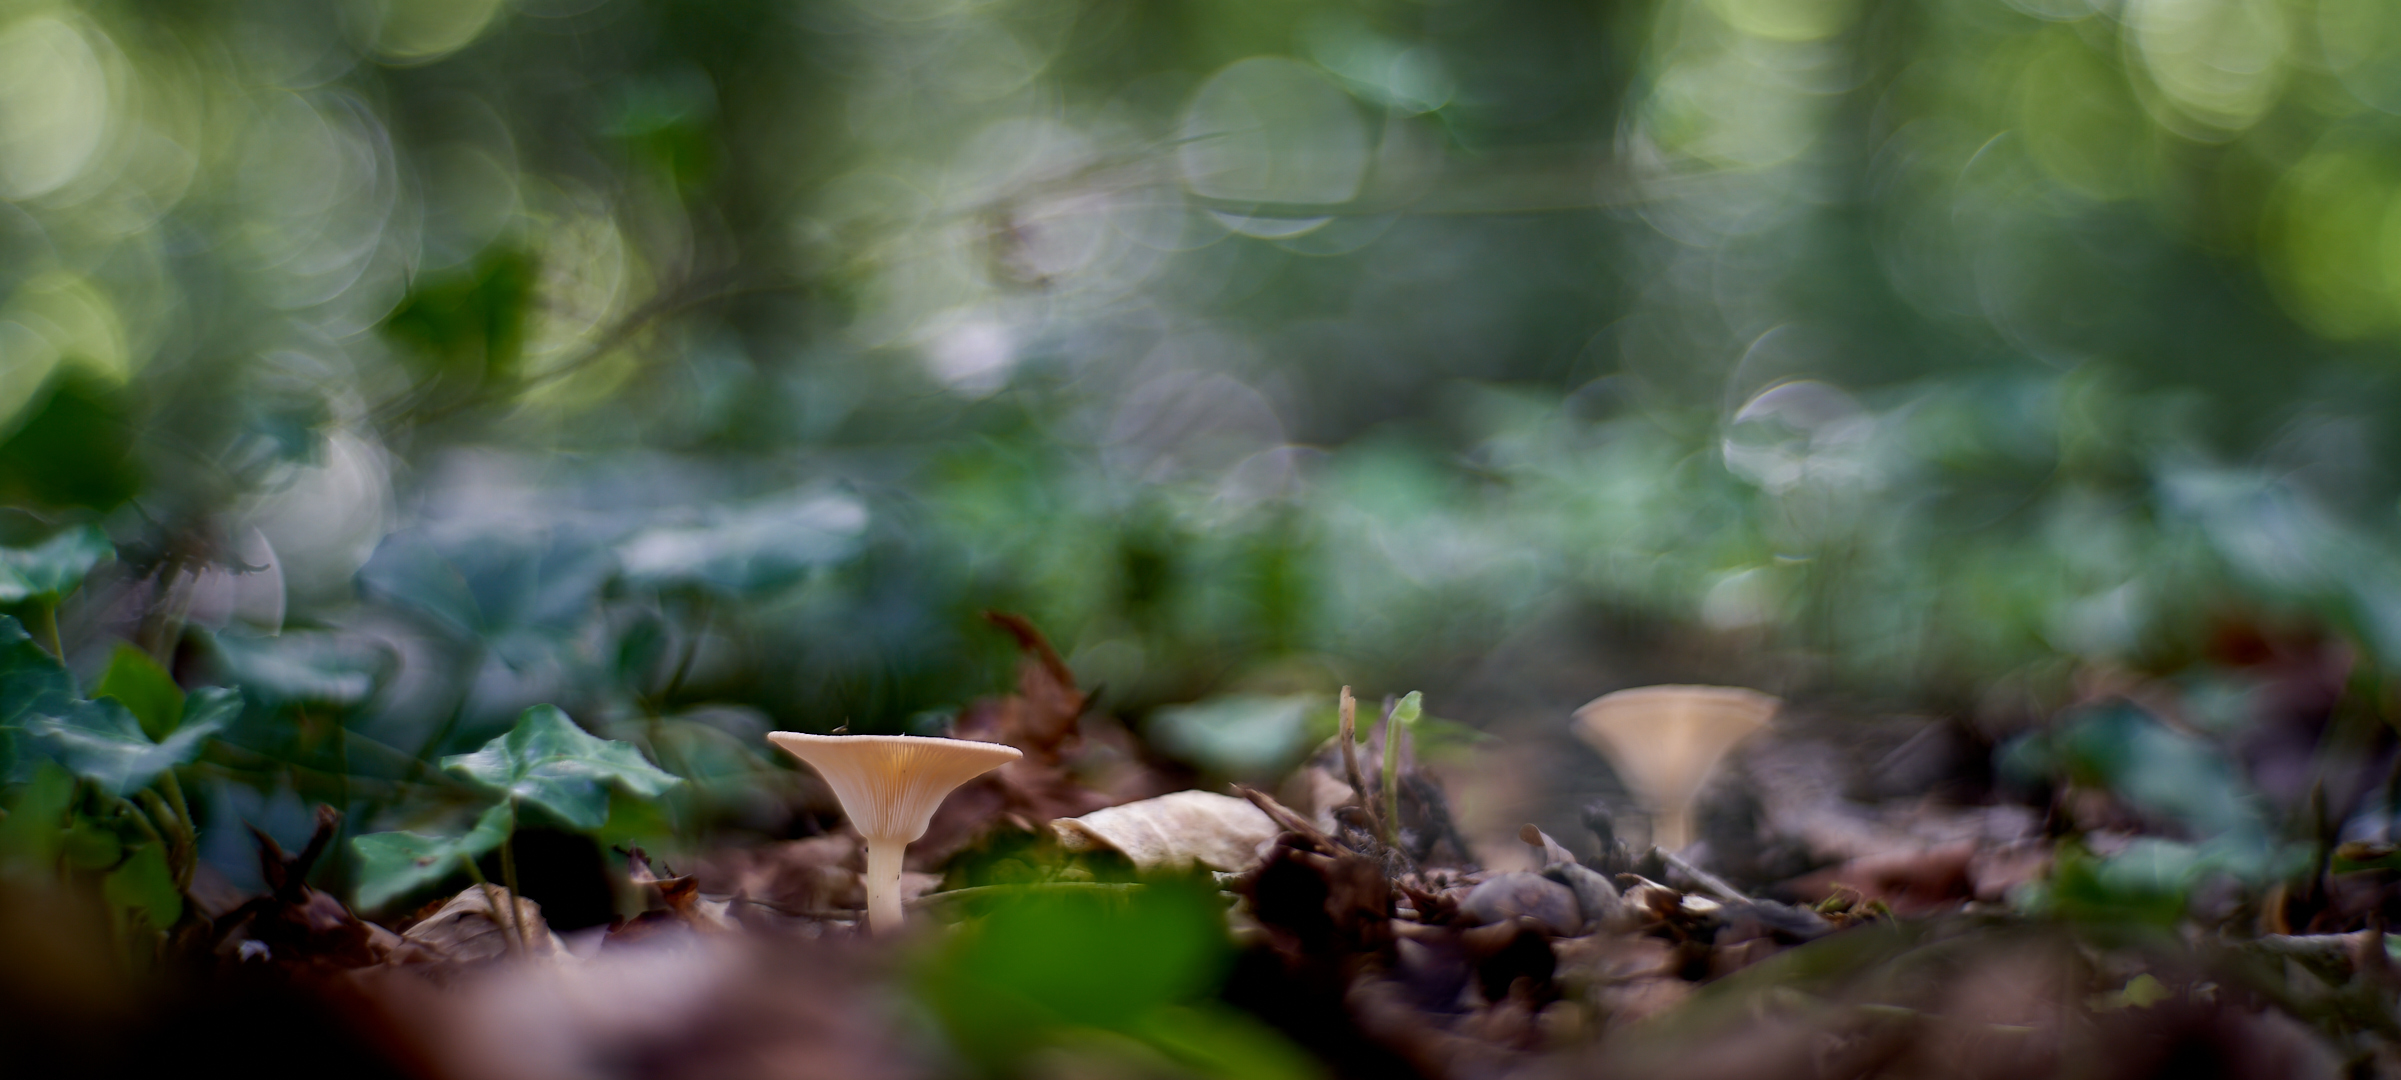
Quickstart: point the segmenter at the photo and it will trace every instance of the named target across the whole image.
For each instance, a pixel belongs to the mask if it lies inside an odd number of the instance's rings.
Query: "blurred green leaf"
[[[420,278],[382,326],[387,335],[413,348],[436,371],[465,376],[473,381],[504,380],[514,377],[523,344],[527,314],[539,268],[534,256],[524,250],[503,245],[487,250],[470,267]]]
[[[105,875],[102,881],[103,895],[111,904],[137,913],[153,928],[166,929],[175,925],[182,915],[183,900],[162,848],[156,844],[146,844],[133,850],[123,863]]]
[[[0,547],[0,604],[13,604],[32,599],[53,601],[75,589],[94,565],[113,556],[114,548],[107,535],[96,526],[80,525],[62,530],[40,543],[25,547]]]
[[[74,706],[77,696],[73,677],[61,663],[33,639],[16,619],[0,614],[0,782],[24,779],[30,748],[22,745],[24,725],[29,718],[62,714]]]
[[[2206,838],[2233,835],[2264,840],[2268,832],[2261,811],[2240,771],[2223,750],[2195,736],[2174,731],[2134,707],[2118,703],[2068,718],[2053,730],[2024,737],[1999,751],[2001,768],[2024,779],[2050,778],[2106,788],[2135,808],[2187,826]]]
[[[373,694],[380,674],[389,666],[389,657],[367,645],[326,632],[290,631],[271,637],[230,632],[211,635],[207,639],[225,679],[261,699],[274,704],[299,703],[343,708],[361,704]]]
[[[53,870],[69,821],[69,810],[75,798],[75,777],[53,763],[43,762],[31,770],[27,783],[15,785],[7,816],[0,819],[0,867],[13,867],[45,875]]]
[[[470,861],[495,848],[510,834],[515,820],[512,805],[504,801],[483,812],[465,834],[454,837],[399,831],[368,834],[355,837],[351,843],[357,856],[355,904],[362,909],[375,909],[398,897],[436,882],[462,869],[462,859]]]
[[[61,840],[61,856],[69,866],[83,870],[101,870],[116,866],[125,856],[125,843],[117,833],[77,814],[69,823]]]
[[[228,690],[209,697],[205,717],[192,710],[178,730],[163,740],[153,740],[130,711],[115,699],[79,702],[58,716],[35,716],[24,721],[25,743],[47,754],[76,775],[89,780],[109,794],[121,795],[140,789],[171,767],[194,760],[205,741],[225,723],[222,702],[232,697]]]
[[[133,451],[138,429],[121,392],[77,371],[58,379],[46,402],[0,443],[0,503],[109,510],[123,503],[139,490],[141,477]]]
[[[2183,915],[2192,887],[2208,864],[2202,852],[2194,846],[2144,837],[2116,856],[2099,857],[2078,844],[2062,845],[2055,859],[2051,877],[2024,899],[2029,906],[2075,922],[2100,925],[2129,924],[2166,928],[2174,925]]]
[[[556,706],[537,705],[523,711],[513,729],[473,753],[446,757],[442,766],[510,796],[543,807],[574,828],[589,830],[603,825],[609,814],[608,785],[638,796],[657,797],[681,780],[655,767],[631,744],[598,738],[581,730]]]
[[[703,511],[691,523],[654,525],[630,536],[616,549],[624,581],[645,588],[695,586],[732,594],[759,592],[791,583],[812,569],[848,558],[858,550],[869,519],[864,503],[851,495],[828,492]]]
[[[1230,1080],[1307,1080],[1324,1075],[1314,1060],[1276,1031],[1249,1014],[1214,1003],[1160,1006],[1136,1018],[1127,1030],[1177,1060],[1205,1074]]]
[[[1281,696],[1231,695],[1189,705],[1163,707],[1153,713],[1143,728],[1146,739],[1162,751],[1217,775],[1250,779],[1272,777],[1290,766],[1309,747],[1312,713],[1327,708],[1327,694],[1306,694]]]
[[[1221,898],[1206,880],[1167,879],[1139,887],[1112,889],[1030,889],[999,901],[981,920],[967,925],[923,975],[923,990],[961,1049],[987,1069],[1006,1072],[1042,1046],[1080,1044],[1079,1033],[1097,1029],[1135,1038],[1172,1060],[1208,1076],[1298,1078],[1317,1075],[1305,1056],[1264,1025],[1209,1000],[1231,957]]]
[[[123,704],[139,721],[144,732],[154,740],[165,738],[174,731],[182,719],[185,706],[185,694],[169,674],[144,651],[129,644],[120,643],[112,655],[110,664],[93,690],[94,698],[112,698]]]

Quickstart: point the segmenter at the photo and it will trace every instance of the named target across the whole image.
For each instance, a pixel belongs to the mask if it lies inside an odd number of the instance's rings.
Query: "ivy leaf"
[[[114,555],[114,548],[105,533],[95,526],[83,525],[64,529],[40,543],[24,547],[0,547],[0,604],[13,604],[36,598],[53,600],[73,590],[95,564]]]
[[[292,631],[273,638],[236,633],[218,633],[207,638],[223,676],[266,702],[323,705],[339,709],[354,706],[373,695],[380,675],[393,666],[391,658],[368,643],[345,639],[328,632]]]
[[[213,696],[208,718],[187,716],[184,724],[164,741],[153,741],[129,709],[113,698],[77,703],[59,716],[30,716],[22,725],[26,741],[77,775],[90,780],[109,793],[121,795],[142,788],[167,769],[195,758],[205,740],[223,725]]]
[[[628,584],[646,588],[694,587],[736,596],[787,586],[814,569],[843,561],[859,551],[870,519],[862,501],[844,493],[824,492],[710,510],[687,521],[652,525],[626,539],[617,549],[621,575]]]
[[[182,719],[185,707],[185,694],[168,673],[144,651],[120,642],[93,693],[94,698],[115,698],[136,717],[145,733],[155,740],[172,733]]]
[[[403,831],[375,833],[357,837],[351,842],[359,860],[357,866],[356,907],[373,910],[399,896],[443,879],[460,866],[461,859],[471,861],[500,844],[514,826],[513,806],[505,801],[485,811],[466,834],[454,838]]]
[[[574,827],[587,830],[599,827],[608,817],[608,795],[604,785],[613,784],[636,796],[656,797],[681,780],[649,763],[630,743],[596,738],[580,729],[557,707],[545,704],[525,709],[512,730],[473,753],[445,757],[444,767],[511,796],[543,807]]]
[[[116,907],[139,913],[150,926],[161,929],[173,927],[182,916],[183,902],[162,848],[156,844],[146,844],[134,850],[123,863],[102,878],[103,896]]]
[[[64,666],[33,640],[14,617],[0,616],[0,783],[25,779],[20,770],[26,760],[26,748],[22,746],[24,721],[29,717],[59,715],[73,708],[77,697],[73,678]]]

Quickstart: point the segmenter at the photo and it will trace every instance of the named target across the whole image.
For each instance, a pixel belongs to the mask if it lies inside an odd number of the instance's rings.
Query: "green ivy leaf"
[[[613,784],[636,796],[658,797],[681,780],[653,766],[630,743],[596,738],[580,729],[557,707],[545,704],[526,709],[512,730],[471,754],[446,756],[443,767],[516,798],[539,805],[577,829],[599,828],[608,817],[607,785]]]
[[[164,738],[175,730],[182,719],[185,707],[185,694],[170,675],[143,650],[121,643],[117,647],[93,694],[94,698],[114,698],[123,704],[139,721],[144,732],[153,740]]]
[[[77,696],[73,677],[58,660],[36,643],[14,617],[0,615],[0,783],[27,779],[23,771],[30,763],[26,748],[22,746],[24,721],[30,717],[62,714],[74,706]]]
[[[514,825],[513,807],[505,801],[484,812],[465,835],[453,838],[402,831],[376,833],[357,837],[351,842],[358,857],[355,903],[361,909],[374,909],[397,897],[444,878],[460,866],[461,860],[472,860],[502,843]]]
[[[174,926],[182,914],[182,896],[176,886],[163,851],[158,844],[146,844],[134,850],[122,864],[103,877],[102,894],[112,905],[139,913],[152,927],[162,929]]]
[[[75,589],[92,567],[115,553],[107,535],[95,526],[83,525],[64,529],[40,543],[24,547],[0,547],[0,604],[13,604],[32,599],[53,600]]]
[[[27,742],[79,776],[90,780],[108,793],[120,795],[142,788],[167,769],[195,758],[205,740],[223,725],[217,698],[210,698],[208,718],[187,716],[179,729],[163,741],[153,741],[132,713],[114,698],[78,703],[58,717],[38,716],[27,719],[22,727]]]
[[[225,632],[206,638],[223,677],[268,703],[301,703],[346,708],[362,703],[373,694],[380,674],[391,666],[390,658],[358,642],[346,640],[328,632],[294,631],[271,637]]]

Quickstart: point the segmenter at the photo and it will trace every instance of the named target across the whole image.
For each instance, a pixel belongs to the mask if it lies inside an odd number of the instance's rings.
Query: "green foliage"
[[[1325,708],[1322,694],[1276,696],[1230,695],[1191,705],[1162,708],[1153,713],[1144,731],[1147,741],[1162,751],[1217,775],[1255,781],[1279,776],[1312,746],[1312,714]]]
[[[1109,1032],[1136,1040],[1187,1068],[1208,1076],[1298,1078],[1316,1075],[1307,1058],[1254,1020],[1209,1001],[1230,959],[1220,900],[1209,882],[1177,879],[1154,882],[1133,890],[1033,890],[1002,903],[956,936],[920,976],[926,995],[961,1050],[989,1071],[1009,1073],[1037,1049],[1077,1043],[1079,1031]]]
[[[355,837],[352,844],[357,855],[355,902],[363,910],[377,909],[396,898],[452,875],[465,864],[501,845],[514,827],[515,815],[512,803],[502,802],[484,811],[466,832],[455,837],[406,831],[376,833]]]
[[[74,708],[77,696],[73,678],[63,665],[29,635],[13,617],[0,616],[0,782],[24,780],[34,760],[31,748],[25,745],[25,725],[31,720],[65,714]]]
[[[193,693],[181,725],[163,740],[153,740],[133,713],[115,699],[77,702],[60,716],[33,717],[23,723],[24,744],[54,760],[110,795],[125,795],[145,787],[175,766],[197,758],[203,744],[240,711],[239,693],[221,688],[206,688]]]
[[[44,402],[0,441],[0,504],[56,508],[113,509],[134,496],[143,480],[135,449],[139,429],[124,392],[77,372],[60,378]]]
[[[134,715],[146,735],[153,740],[165,739],[178,728],[186,708],[186,695],[169,674],[145,652],[128,644],[120,643],[111,656],[110,663],[93,690],[93,698],[114,698]]]
[[[2118,703],[2067,717],[2054,729],[2020,738],[1999,751],[2001,768],[2023,779],[2048,778],[2098,787],[2119,796],[2133,808],[2205,838],[2236,838],[2253,844],[2264,842],[2268,831],[2255,795],[2225,751],[2194,735],[2175,731],[2130,705]]]
[[[2194,845],[2143,837],[2115,856],[2101,857],[2076,844],[2065,844],[2058,850],[2050,879],[2017,898],[2023,908],[2092,927],[2130,926],[2164,930],[2174,927],[2184,914],[2193,886],[2216,866]]]
[[[581,730],[556,706],[538,705],[526,709],[509,732],[473,753],[444,758],[443,767],[505,794],[510,801],[538,805],[574,828],[588,830],[600,827],[608,818],[608,788],[613,786],[640,797],[657,798],[681,780],[651,764],[635,747],[619,741],[599,739]]]
[[[351,841],[358,856],[356,900],[361,907],[374,908],[472,865],[473,858],[507,843],[522,804],[537,805],[570,827],[585,831],[605,830],[625,814],[612,812],[613,794],[646,800],[656,799],[684,781],[653,766],[636,748],[624,742],[600,739],[581,730],[556,706],[538,704],[523,711],[512,729],[473,753],[446,757],[442,765],[501,796],[459,837],[403,831],[366,834]]]
[[[139,790],[176,765],[194,760],[205,742],[241,711],[238,693],[221,688],[204,688],[185,698],[159,698],[156,685],[148,687],[145,707],[176,706],[175,722],[163,738],[154,738],[124,702],[110,696],[88,702],[76,696],[73,678],[57,660],[35,644],[16,620],[0,615],[0,739],[6,739],[8,776],[21,778],[34,759],[49,759],[114,796]],[[119,683],[138,681],[136,676],[121,675]]]
[[[183,914],[184,900],[162,846],[150,844],[135,849],[103,877],[103,896],[112,905],[140,916],[150,927],[162,929],[174,926]]]
[[[83,525],[63,529],[38,544],[24,547],[0,547],[0,604],[14,604],[32,600],[52,602],[75,589],[94,565],[113,556],[114,548],[106,534],[95,526]]]
[[[464,377],[470,383],[513,379],[523,344],[527,310],[539,268],[533,254],[498,244],[484,252],[472,265],[419,279],[383,325],[385,333],[415,349],[437,373]]]

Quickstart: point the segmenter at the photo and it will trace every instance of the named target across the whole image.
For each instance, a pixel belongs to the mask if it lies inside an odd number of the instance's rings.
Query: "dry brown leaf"
[[[509,901],[509,891],[498,886],[471,886],[451,898],[438,910],[408,927],[401,935],[402,941],[438,959],[456,963],[473,963],[516,953],[512,940],[517,930],[505,908]],[[569,956],[550,932],[536,902],[518,896],[514,902],[516,918],[522,920],[525,942],[524,955],[539,958],[564,958]],[[499,898],[500,907],[495,907],[492,898]]]
[[[1126,855],[1141,870],[1180,869],[1197,864],[1216,870],[1235,872],[1256,862],[1259,847],[1281,831],[1268,815],[1246,800],[1204,791],[1183,791],[1050,822],[1052,831],[1069,851],[1113,850]]]
[[[950,736],[958,739],[1006,744],[1020,750],[1023,756],[957,788],[934,815],[925,833],[908,848],[907,865],[923,870],[937,869],[954,855],[975,845],[996,826],[1036,831],[1044,821],[1080,815],[1113,804],[1115,797],[1084,785],[1073,767],[1082,761],[1081,718],[1089,698],[1074,682],[1073,674],[1040,632],[1021,616],[989,611],[985,617],[1017,640],[1021,653],[1016,693],[974,702],[957,718]]]

